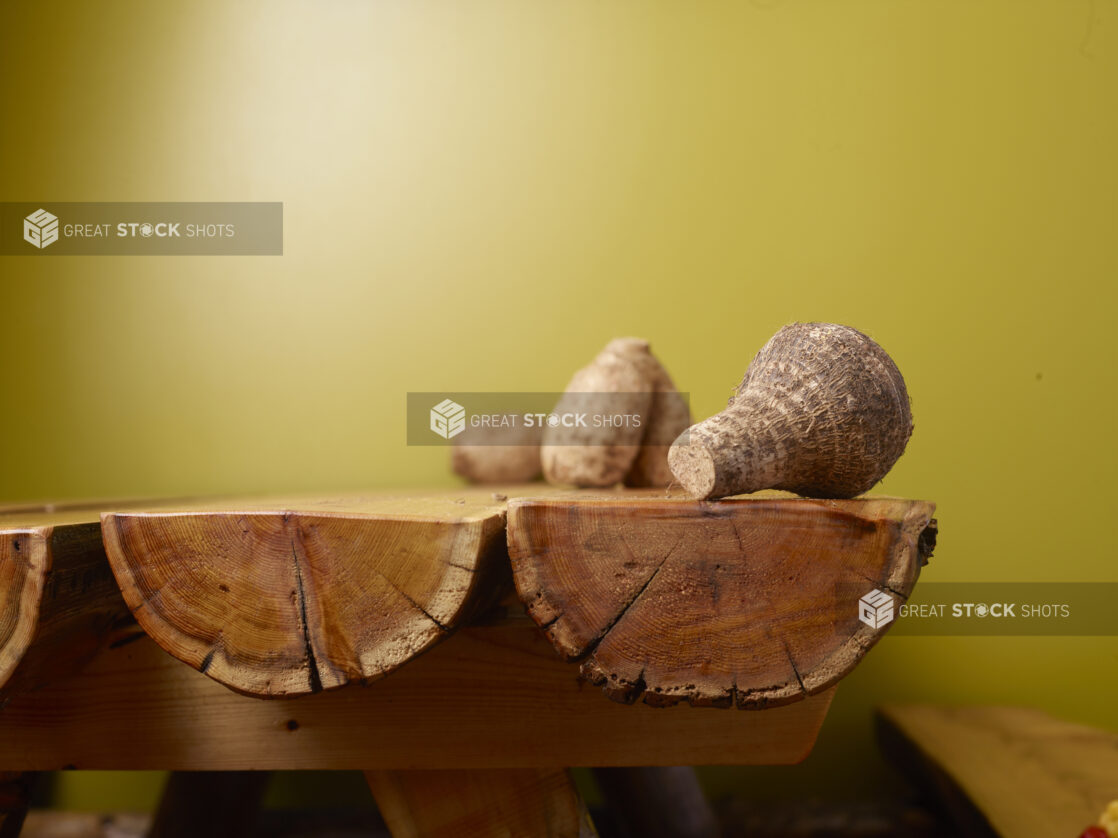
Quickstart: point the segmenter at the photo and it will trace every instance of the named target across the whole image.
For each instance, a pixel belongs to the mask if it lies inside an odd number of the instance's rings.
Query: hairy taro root
[[[589,416],[626,415],[637,418],[635,422],[607,427],[590,424],[584,427],[548,426],[544,431],[541,457],[544,476],[549,482],[584,487],[608,487],[624,481],[629,486],[667,486],[672,480],[666,456],[671,443],[692,422],[687,402],[676,390],[666,371],[652,354],[647,341],[636,338],[618,338],[610,342],[590,364],[577,372],[554,410],[554,414],[584,414]]]
[[[867,336],[850,327],[824,323],[798,323],[782,328],[755,356],[726,410],[694,426],[673,444],[668,457],[672,473],[688,492],[697,498],[715,498],[773,488],[813,497],[848,498],[865,492],[882,479],[903,452],[913,428],[908,394],[901,374],[887,353]]]

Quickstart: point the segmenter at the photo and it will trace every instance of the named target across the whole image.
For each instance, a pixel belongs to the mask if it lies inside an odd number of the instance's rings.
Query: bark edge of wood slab
[[[757,709],[790,703],[828,689],[850,672],[888,626],[873,628],[859,620],[859,598],[875,588],[906,601],[935,544],[934,503],[881,497],[840,500],[745,498],[709,501],[623,497],[616,498],[512,498],[508,510],[508,545],[517,593],[528,612],[564,659],[581,662],[581,675],[616,701],[666,706],[686,701],[692,705]]]
[[[53,680],[73,674],[88,662],[123,624],[131,625],[131,619],[105,558],[96,511],[52,512],[46,507],[0,508],[0,708],[17,692],[36,689]]]
[[[260,698],[291,697],[383,678],[449,635],[467,616],[488,606],[507,586],[504,540],[504,507],[488,491],[367,497],[330,502],[240,504],[219,509],[195,508],[182,511],[112,512],[102,515],[102,533],[110,562],[126,602],[142,628],[168,653],[238,693]]]

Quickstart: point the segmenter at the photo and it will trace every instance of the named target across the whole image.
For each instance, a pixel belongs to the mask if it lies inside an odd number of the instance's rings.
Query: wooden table
[[[393,835],[588,834],[592,827],[564,767],[793,763],[810,752],[838,682],[883,633],[860,622],[852,583],[906,598],[935,539],[931,504],[898,500],[812,501],[770,496],[705,503],[658,492],[575,493],[538,486],[502,489],[9,509],[0,513],[0,768],[9,772],[8,810],[19,813],[16,779],[26,772],[67,768],[200,770],[363,769]]]

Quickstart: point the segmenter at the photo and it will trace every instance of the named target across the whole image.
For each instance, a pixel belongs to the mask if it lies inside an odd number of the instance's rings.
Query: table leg
[[[394,838],[494,838],[511,835],[529,835],[544,838],[593,838],[597,835],[583,802],[566,769],[510,769],[506,770],[446,770],[368,771],[366,777],[382,815]]]

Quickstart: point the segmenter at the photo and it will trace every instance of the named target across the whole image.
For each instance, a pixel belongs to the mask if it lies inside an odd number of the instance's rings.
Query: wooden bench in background
[[[1080,835],[1118,795],[1118,735],[1053,718],[1038,710],[1018,707],[903,705],[882,707],[877,716],[878,737],[885,754],[945,813],[963,838],[1045,838]]]

